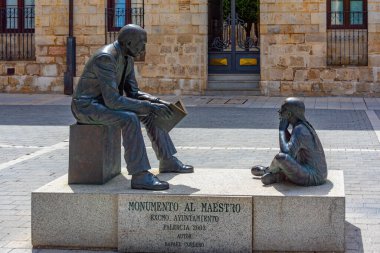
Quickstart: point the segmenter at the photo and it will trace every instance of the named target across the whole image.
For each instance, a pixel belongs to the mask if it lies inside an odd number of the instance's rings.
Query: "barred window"
[[[120,28],[127,24],[136,24],[144,28],[144,0],[108,0],[106,9],[105,13],[106,19],[105,26],[105,43],[107,44],[112,42],[116,40],[118,32]],[[135,61],[145,61],[145,52],[139,55],[141,56],[136,57]]]
[[[367,14],[367,0],[327,0],[327,7],[327,64],[330,65],[368,65],[368,47]]]
[[[0,0],[0,60],[33,60],[35,56],[34,38],[35,18],[35,0]]]
[[[108,0],[106,12],[107,20],[107,31],[118,31],[122,27],[127,24],[136,24],[144,27],[144,0]]]
[[[28,31],[33,32],[34,30],[34,15],[35,17],[34,8],[34,0],[0,0],[0,10],[1,14],[0,21],[0,31],[3,32],[7,31],[22,32]]]

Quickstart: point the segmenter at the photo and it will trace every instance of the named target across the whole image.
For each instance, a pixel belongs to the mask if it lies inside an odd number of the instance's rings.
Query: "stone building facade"
[[[301,96],[348,95],[380,96],[380,25],[380,3],[376,0],[368,0],[368,42],[367,46],[368,58],[365,66],[343,66],[329,65],[327,60],[329,47],[328,43],[329,33],[327,26],[327,0],[260,0],[260,58],[261,74],[260,89],[263,95],[276,96],[301,95]],[[148,33],[148,42],[144,61],[136,62],[136,74],[140,86],[144,91],[161,94],[202,94],[207,90],[208,70],[208,0],[147,0],[144,6],[144,26]],[[64,88],[64,73],[66,69],[66,39],[68,35],[69,11],[68,0],[35,0],[35,30],[34,37],[35,59],[27,61],[1,61],[0,74],[0,92],[47,92],[62,93]],[[74,35],[76,39],[76,83],[89,56],[106,42],[105,10],[108,0],[74,0]]]
[[[329,50],[338,51],[327,44],[330,37],[327,21],[327,7],[326,0],[261,0],[261,90],[263,94],[273,96],[286,96],[291,95],[314,96],[346,95],[363,96],[380,96],[380,2],[375,0],[368,0],[368,26],[367,30],[368,42],[368,57],[366,66],[345,65],[341,64],[340,66],[328,65],[328,56]],[[349,47],[348,45],[343,45],[341,51]]]
[[[145,2],[145,22],[144,26],[148,33],[148,43],[146,47],[147,52],[144,61],[136,63],[136,74],[140,87],[145,91],[155,93],[199,94],[206,88],[207,72],[207,0],[150,0]],[[69,11],[68,0],[36,0],[35,5],[35,60],[29,61],[3,61],[0,70],[0,92],[51,92],[62,93],[64,88],[63,82],[66,69],[66,41],[69,31]],[[76,40],[76,75],[75,82],[77,82],[86,61],[93,52],[105,44],[105,10],[108,0],[75,0],[74,5],[74,36]],[[8,69],[14,69],[14,74],[8,75]]]
[[[145,61],[137,64],[137,76],[140,86],[146,91],[154,93],[197,94],[201,94],[206,87],[207,83],[207,0],[180,0],[176,1],[162,0],[145,1],[145,28],[148,34],[148,43],[146,47],[146,54]]]

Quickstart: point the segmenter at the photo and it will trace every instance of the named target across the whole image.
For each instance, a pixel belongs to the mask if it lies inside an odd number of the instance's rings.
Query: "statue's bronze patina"
[[[143,28],[136,25],[126,25],[120,30],[116,41],[101,48],[88,60],[73,96],[72,105],[72,111],[79,124],[120,125],[122,132],[123,144],[125,151],[124,156],[128,171],[132,176],[131,186],[135,189],[162,190],[169,188],[169,183],[160,180],[148,171],[151,167],[148,159],[140,125],[140,121],[144,124],[159,162],[159,172],[164,173],[168,172],[181,173],[193,173],[193,167],[182,163],[174,156],[176,150],[168,133],[154,125],[154,117],[169,118],[173,113],[168,107],[169,103],[151,95],[140,91],[135,77],[133,57],[137,56],[144,51],[147,40],[147,35]]]
[[[324,151],[316,132],[311,124],[305,119],[305,106],[302,100],[290,97],[286,99],[282,105],[279,111],[280,122],[279,127],[279,131],[280,153],[276,155],[269,167],[259,165],[252,167],[251,171],[254,176],[261,176],[262,183],[266,185],[286,180],[302,186],[313,186],[325,183],[327,176],[327,166]],[[292,132],[287,131],[290,124],[292,127]]]

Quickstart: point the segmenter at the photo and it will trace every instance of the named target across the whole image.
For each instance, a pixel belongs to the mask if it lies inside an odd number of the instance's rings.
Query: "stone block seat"
[[[119,174],[121,171],[121,129],[117,126],[95,125],[74,124],[70,126],[69,155],[68,184],[103,184]]]
[[[344,252],[345,197],[342,171],[329,171],[328,181],[324,185],[312,187],[302,187],[287,183],[263,186],[260,180],[252,177],[249,170],[209,169],[198,169],[192,174],[160,174],[160,179],[170,182],[170,189],[163,191],[134,190],[130,188],[130,176],[124,171],[104,185],[69,185],[67,175],[63,176],[33,192],[32,197],[32,243],[34,247],[47,247],[84,248],[103,248],[127,252],[242,252],[265,251],[292,251],[305,252],[309,251],[336,252]]]

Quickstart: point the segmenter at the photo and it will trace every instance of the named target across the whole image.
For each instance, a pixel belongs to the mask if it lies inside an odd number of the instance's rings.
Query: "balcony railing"
[[[0,8],[0,60],[4,61],[27,60],[35,60],[35,38],[34,34],[35,18],[35,10],[34,6],[28,6],[24,8],[6,7],[8,8]]]
[[[329,12],[327,16],[328,27],[327,32],[327,65],[345,65],[366,66],[368,63],[368,42],[367,19],[367,12]]]
[[[136,7],[128,9],[122,8],[114,8],[116,9],[108,8],[105,9],[105,32],[106,30],[105,37],[105,43],[107,44],[112,42],[116,40],[118,32],[120,28],[127,24],[136,24],[144,28],[144,6],[140,7]]]
[[[368,63],[368,34],[366,29],[329,29],[327,32],[327,65],[357,65],[366,66]]]

